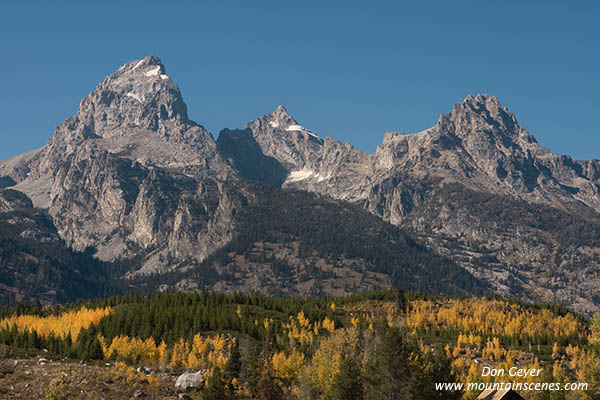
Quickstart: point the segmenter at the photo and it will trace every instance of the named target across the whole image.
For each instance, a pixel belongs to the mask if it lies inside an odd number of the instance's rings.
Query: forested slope
[[[2,353],[49,350],[42,354],[51,360],[66,358],[107,362],[116,375],[106,388],[128,381],[131,389],[124,389],[123,398],[137,389],[148,394],[159,389],[152,382],[173,382],[176,376],[185,371],[200,371],[206,381],[188,394],[197,399],[249,399],[253,398],[288,399],[371,399],[390,398],[399,393],[406,399],[475,399],[477,390],[435,391],[435,382],[522,382],[588,383],[588,388],[572,391],[528,391],[527,399],[595,399],[599,394],[600,317],[590,321],[557,305],[534,305],[490,298],[452,299],[432,297],[415,292],[378,291],[337,298],[276,298],[258,295],[210,293],[158,293],[144,297],[129,295],[48,308],[34,303],[0,310],[0,346]],[[542,369],[541,375],[526,377],[482,377],[482,367]],[[0,373],[0,386],[13,372]]]
[[[358,206],[302,191],[278,189],[255,183],[248,183],[256,197],[237,214],[237,233],[229,244],[217,250],[200,265],[181,272],[143,278],[136,282],[140,287],[155,288],[165,284],[171,287],[193,289],[214,289],[228,291],[260,292],[270,294],[339,295],[360,290],[399,287],[436,294],[471,296],[486,293],[490,287],[449,259],[439,255],[412,238],[407,232],[382,220]]]

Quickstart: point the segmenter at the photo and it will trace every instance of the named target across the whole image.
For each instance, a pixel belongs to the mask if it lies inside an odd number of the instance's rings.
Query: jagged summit
[[[11,177],[23,192],[27,193],[33,200],[36,206],[47,208],[51,206],[51,200],[61,189],[54,185],[57,179],[64,179],[64,170],[78,163],[87,162],[91,165],[103,160],[111,162],[117,158],[158,167],[166,167],[196,176],[217,176],[226,175],[232,171],[217,153],[215,140],[208,131],[188,118],[187,109],[178,87],[166,73],[166,68],[158,57],[150,56],[139,60],[128,62],[104,78],[94,91],[82,99],[77,113],[58,125],[47,145],[27,156],[0,165],[1,174]]]
[[[166,73],[166,69],[158,57],[151,56],[143,59],[130,62],[124,65],[104,79],[93,92],[82,100],[76,118],[81,122],[90,127],[95,135],[105,137],[124,133],[121,129],[124,125],[155,131],[167,129],[169,123],[189,123],[187,108],[178,87]]]
[[[144,73],[149,72],[147,67],[159,67],[160,73],[165,74],[166,72],[165,67],[160,58],[156,56],[146,56],[145,58],[138,60],[134,60],[127,63],[121,66],[113,75],[122,75],[135,72],[138,73],[142,72]]]
[[[523,130],[519,125],[514,114],[505,107],[501,105],[497,97],[484,94],[477,94],[477,96],[468,95],[463,102],[455,104],[452,111],[449,114],[441,116],[437,126],[444,130],[453,130],[456,135],[460,137],[471,134],[490,133],[502,134],[517,139]]]
[[[273,130],[277,130],[277,129],[285,131],[289,133],[296,133],[304,138],[313,140],[322,145],[323,140],[317,135],[297,122],[291,115],[283,105],[279,105],[271,115],[265,116],[269,126]]]
[[[286,141],[299,142],[308,141],[315,145],[321,146],[324,142],[322,138],[298,123],[291,115],[283,105],[279,105],[273,113],[262,116],[255,120],[250,121],[246,124],[245,129],[250,129],[253,133],[253,135],[259,143],[265,140],[275,143],[278,139],[273,142],[273,136],[280,137]]]
[[[298,125],[297,121],[291,116],[287,110],[283,105],[279,105],[276,109],[271,115],[271,121],[268,121],[272,127],[279,127],[284,128],[291,125]]]

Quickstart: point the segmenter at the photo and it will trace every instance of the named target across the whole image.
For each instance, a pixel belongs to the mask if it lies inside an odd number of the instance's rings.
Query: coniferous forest
[[[282,297],[204,292],[190,293],[157,293],[145,296],[128,295],[48,307],[37,302],[21,303],[0,311],[0,343],[4,352],[36,352],[51,360],[80,360],[91,365],[95,363],[113,371],[115,380],[126,382],[132,389],[158,394],[161,382],[173,385],[174,379],[185,372],[201,372],[202,380],[196,387],[187,390],[187,397],[204,399],[474,399],[479,392],[471,390],[437,390],[436,383],[492,382],[506,380],[510,377],[482,377],[482,367],[542,369],[540,376],[516,378],[524,382],[587,382],[586,390],[528,392],[528,399],[596,399],[600,394],[600,317],[589,319],[556,305],[535,305],[489,297],[451,299],[425,295],[419,292],[389,291],[366,292],[338,298]],[[69,391],[53,381],[52,393]]]

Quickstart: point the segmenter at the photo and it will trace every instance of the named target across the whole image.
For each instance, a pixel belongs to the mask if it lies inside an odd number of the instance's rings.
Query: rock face
[[[14,188],[27,194],[37,207],[47,209],[63,239],[75,250],[82,251],[89,247],[96,247],[99,259],[109,261],[138,257],[142,266],[141,273],[158,272],[190,262],[200,261],[213,251],[230,240],[233,232],[232,213],[245,198],[234,186],[223,184],[236,174],[217,152],[216,143],[210,133],[188,118],[186,106],[178,89],[157,57],[147,57],[123,66],[109,76],[89,95],[82,100],[77,114],[59,125],[48,145],[38,151],[3,162],[0,172],[18,184]]]
[[[176,168],[185,168],[186,172],[198,175],[206,175],[217,172],[226,172],[223,164],[216,151],[216,145],[210,133],[194,122],[188,119],[187,109],[177,86],[165,72],[165,68],[157,57],[146,57],[145,59],[128,63],[109,76],[89,95],[82,100],[77,115],[65,121],[57,127],[55,134],[47,147],[45,163],[40,163],[41,167],[51,167],[62,162],[64,155],[76,152],[82,144],[92,143],[97,147],[109,152],[145,165],[150,164],[161,167]],[[87,139],[99,139],[91,141]]]
[[[324,139],[298,123],[283,106],[248,123],[243,130],[222,130],[217,142],[205,128],[190,120],[181,93],[158,58],[148,57],[123,65],[82,100],[76,115],[60,124],[46,147],[0,162],[0,189],[11,187],[10,195],[0,196],[0,213],[11,216],[18,209],[43,215],[62,246],[76,252],[94,249],[96,261],[119,262],[127,259],[131,266],[128,277],[175,271],[194,271],[195,279],[169,278],[169,287],[236,289],[282,284],[281,293],[312,293],[302,282],[315,270],[331,281],[330,291],[391,286],[393,276],[403,280],[413,271],[409,265],[399,274],[389,269],[377,276],[378,260],[369,248],[350,257],[330,251],[342,245],[333,239],[325,247],[306,236],[313,228],[301,224],[320,214],[307,207],[300,213],[278,213],[256,206],[260,202],[281,208],[290,188],[304,190],[336,200],[340,219],[357,214],[346,209],[349,201],[399,228],[393,235],[409,232],[438,253],[414,252],[427,265],[441,255],[453,260],[446,273],[459,264],[468,284],[454,289],[483,288],[472,276],[486,280],[496,293],[532,300],[560,301],[584,312],[600,311],[600,160],[578,161],[551,153],[540,144],[495,97],[485,95],[469,96],[431,128],[415,134],[388,132],[375,154],[367,154],[331,138]],[[262,210],[266,224],[248,217],[247,210]],[[270,219],[275,217],[297,225],[295,232]],[[268,190],[247,181],[258,181],[279,189]],[[409,250],[422,246],[412,239],[405,241]],[[385,246],[393,246],[395,239],[382,235]],[[340,288],[337,272],[348,277]],[[216,249],[227,249],[228,253],[214,258]],[[352,225],[335,222],[341,231]],[[418,279],[430,278],[421,268]],[[324,209],[314,197],[307,200]],[[214,267],[204,263],[213,256]],[[28,197],[16,197],[15,189]],[[213,287],[201,281],[217,282]]]
[[[87,296],[100,296],[107,294],[102,291],[106,271],[103,264],[86,253],[77,253],[68,248],[54,227],[51,219],[45,211],[33,207],[31,200],[24,194],[16,190],[6,189],[0,191],[0,305],[31,298],[36,298],[45,304],[49,303],[70,301]]]
[[[568,209],[569,205],[583,203],[596,211],[600,210],[600,196],[594,171],[598,166],[598,160],[583,162],[573,161],[567,156],[557,156],[538,144],[533,135],[518,125],[516,118],[492,96],[479,95],[475,98],[469,96],[461,103],[455,105],[451,113],[442,116],[435,127],[413,135],[405,135],[391,132],[387,133],[375,156],[379,168],[393,173],[399,171],[416,176],[426,174],[443,177],[447,181],[457,181],[475,190],[510,195],[530,202]]]
[[[26,207],[42,213],[64,248],[81,255],[87,265],[110,263],[109,285],[132,287],[138,285],[147,290],[159,284],[159,288],[239,290],[284,294],[323,294],[344,293],[361,288],[377,289],[391,286],[400,279],[414,278],[410,288],[423,288],[424,282],[436,282],[426,287],[437,293],[484,293],[487,287],[455,264],[416,243],[402,231],[390,226],[360,209],[358,214],[340,203],[321,203],[312,195],[293,200],[299,210],[288,210],[293,198],[279,189],[270,190],[247,180],[260,180],[273,186],[290,185],[287,173],[324,168],[319,150],[324,146],[345,161],[345,155],[364,157],[351,147],[329,140],[324,141],[301,126],[280,106],[272,116],[263,118],[244,130],[224,131],[217,144],[208,131],[189,119],[181,94],[156,56],[125,64],[104,80],[95,91],[83,99],[76,115],[60,124],[46,147],[0,163],[1,182],[22,196],[0,202],[2,208]],[[387,257],[381,263],[370,249],[360,248],[350,254],[336,254],[335,234],[324,235],[318,224],[335,213],[340,215],[329,223],[328,232],[345,232],[349,244],[352,233],[375,243]],[[377,220],[370,228],[350,226],[353,218],[364,219],[366,215]],[[98,275],[88,271],[72,283],[77,284]],[[437,281],[430,278],[434,271],[442,271],[447,278]],[[255,136],[253,130],[265,126],[270,135]],[[312,178],[320,185],[330,178],[317,175]],[[0,283],[17,281],[14,274],[10,273]],[[273,144],[272,153],[262,151],[262,147]],[[418,260],[418,265],[409,265],[407,258]],[[71,271],[70,265],[60,265],[60,270]],[[223,256],[209,259],[218,249]],[[125,272],[126,284],[118,279]],[[324,239],[315,242],[317,234]],[[163,274],[157,280],[152,274]]]
[[[250,122],[247,126],[264,155],[275,159],[285,168],[287,175],[281,186],[302,189],[357,203],[391,223],[410,229],[440,253],[449,256],[476,275],[489,281],[499,293],[536,300],[561,301],[585,312],[597,311],[600,298],[600,236],[590,233],[576,234],[577,229],[597,233],[600,225],[599,160],[576,161],[567,156],[559,156],[539,145],[533,135],[519,125],[514,115],[493,96],[478,95],[468,97],[448,114],[441,116],[436,126],[415,134],[388,132],[375,154],[366,154],[330,138],[320,139],[305,128],[298,128],[298,123],[281,106],[272,114]]]
[[[262,182],[275,187],[281,186],[287,175],[288,171],[280,163],[276,158],[264,154],[254,137],[250,129],[238,130],[230,130],[226,129],[221,132],[217,144],[220,154],[228,160],[235,168],[243,178],[256,181]]]
[[[495,97],[479,95],[454,106],[450,114],[442,116],[435,127],[413,135],[388,133],[374,157],[381,179],[372,187],[364,204],[371,211],[396,224],[409,227],[428,237],[429,244],[443,254],[449,255],[475,274],[490,281],[500,293],[522,296],[529,299],[564,302],[581,311],[592,312],[598,311],[600,283],[598,279],[600,239],[598,235],[600,198],[595,170],[599,161],[575,161],[566,156],[559,156],[540,146],[531,134],[517,124],[516,117],[500,104]],[[458,243],[448,244],[449,237]]]
[[[245,132],[248,137],[252,135],[251,140],[258,145],[263,156],[278,162],[278,168],[284,171],[282,186],[286,188],[294,188],[330,194],[333,189],[336,193],[336,199],[353,200],[366,196],[366,182],[372,169],[370,157],[349,144],[344,144],[332,138],[323,139],[299,124],[287,111],[283,106],[279,106],[272,114],[263,116],[247,124]],[[234,132],[225,130],[219,137],[218,143],[230,143],[226,148],[228,154],[238,154],[234,146],[238,143],[232,139]],[[266,174],[271,165],[264,165],[262,170],[254,175]],[[234,163],[238,161],[234,157]]]

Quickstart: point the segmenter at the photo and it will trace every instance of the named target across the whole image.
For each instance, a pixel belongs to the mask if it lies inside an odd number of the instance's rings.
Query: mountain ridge
[[[282,130],[263,122],[275,118],[272,113],[246,125],[265,156],[275,158],[288,174],[281,187],[311,191],[358,204],[387,221],[410,230],[438,252],[451,258],[475,275],[489,282],[503,295],[523,296],[542,301],[555,300],[559,294],[565,301],[580,310],[598,310],[599,242],[596,236],[584,236],[580,243],[565,244],[559,238],[565,228],[553,221],[566,221],[564,215],[575,215],[573,225],[589,224],[594,230],[599,224],[598,160],[576,161],[567,156],[558,156],[540,145],[532,134],[519,125],[515,116],[493,96],[477,95],[455,105],[450,113],[442,116],[434,127],[412,134],[388,132],[374,154],[367,154],[331,138],[325,138],[322,142],[308,141],[305,135],[289,135],[281,139]],[[515,216],[505,215],[503,220],[474,206],[470,201],[479,193],[492,195],[518,210]],[[453,202],[452,207],[439,203],[446,197],[447,187],[460,188],[461,198]],[[531,221],[549,213],[550,224],[542,227]],[[483,228],[483,213],[496,227]],[[524,213],[528,218],[519,219],[518,213]]]
[[[331,198],[342,211],[348,201],[406,232],[477,279],[488,283],[497,294],[544,301],[559,294],[565,303],[583,312],[600,311],[600,246],[594,232],[600,225],[600,160],[576,161],[541,147],[533,135],[519,125],[515,116],[492,95],[468,96],[428,130],[408,135],[388,131],[376,152],[370,155],[331,137],[323,138],[301,125],[283,106],[246,124],[243,129],[222,130],[216,141],[210,132],[189,119],[181,92],[158,57],[148,57],[127,63],[105,78],[81,103],[76,115],[59,124],[46,147],[0,162],[2,185],[26,193],[35,207],[47,210],[62,240],[76,252],[94,248],[96,257],[108,263],[136,259],[139,265],[127,275],[131,278],[202,268],[203,263],[249,228],[241,215],[265,200],[263,193],[286,198],[285,190],[300,190]],[[310,262],[289,254],[295,239],[285,235],[268,250],[293,262],[292,269]],[[254,180],[284,191],[270,192],[250,183]],[[564,239],[578,230],[586,233],[577,241]],[[171,282],[173,288],[189,285],[182,282]],[[298,214],[291,221],[300,221],[307,216]],[[345,230],[342,212],[339,230]],[[211,265],[208,274],[220,273]],[[567,226],[571,215],[574,228]],[[393,246],[393,238],[386,245]]]

